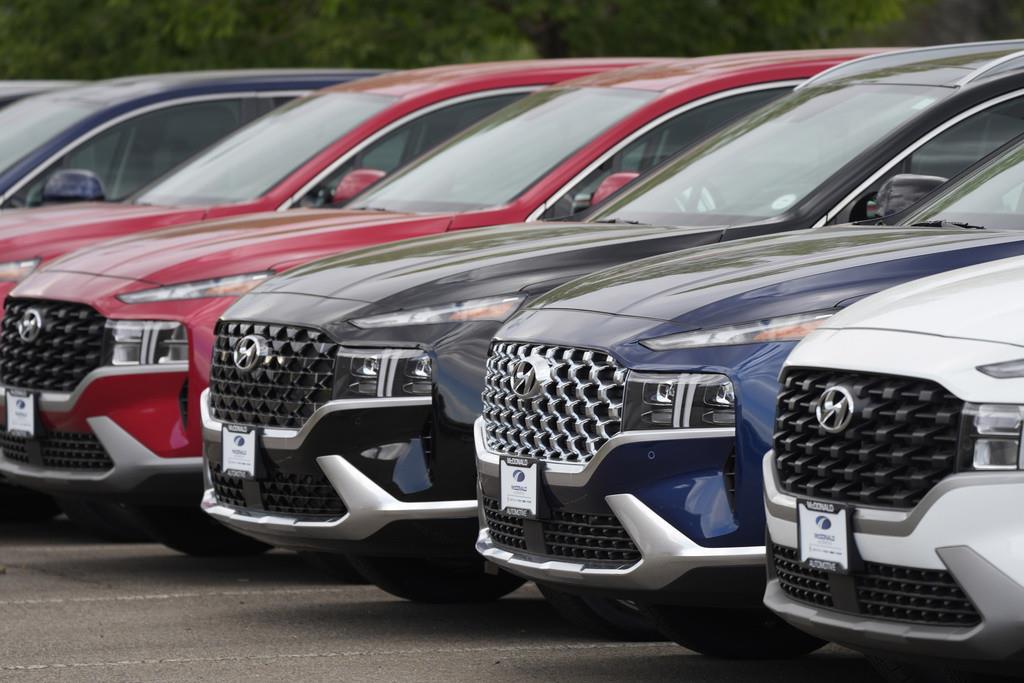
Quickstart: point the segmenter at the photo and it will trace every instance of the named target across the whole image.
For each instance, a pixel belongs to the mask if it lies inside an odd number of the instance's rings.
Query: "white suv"
[[[1024,667],[1024,258],[1015,258],[933,276],[869,297],[829,320],[793,350],[782,373],[773,447],[764,460],[769,541],[769,581],[764,603],[787,621],[813,635],[873,654],[885,672],[900,680],[935,679],[980,670],[1022,675]]]

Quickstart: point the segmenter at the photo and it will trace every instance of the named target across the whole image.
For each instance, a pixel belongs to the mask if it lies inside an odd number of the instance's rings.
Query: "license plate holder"
[[[849,508],[840,504],[822,501],[800,500],[797,503],[799,558],[800,563],[811,568],[838,574],[846,574],[850,573],[854,555],[852,551],[854,547]]]
[[[503,513],[527,519],[534,519],[538,517],[540,494],[539,486],[541,463],[538,461],[512,457],[502,457],[500,463],[500,494],[499,507]]]
[[[258,452],[259,446],[259,432],[258,428],[234,425],[223,425],[222,430],[221,469],[225,472],[247,479],[255,479],[257,475]]]
[[[8,390],[6,394],[6,417],[7,431],[16,433],[31,438],[36,437],[37,429],[36,396],[28,392],[13,391]]]

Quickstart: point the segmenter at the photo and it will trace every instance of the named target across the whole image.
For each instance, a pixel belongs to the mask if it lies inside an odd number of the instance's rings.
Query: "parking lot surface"
[[[637,680],[798,682],[827,680],[831,683],[875,680],[865,662],[853,653],[833,646],[802,660],[787,662],[726,662],[703,658],[670,643],[617,643],[594,639],[563,623],[530,585],[496,604],[463,606],[421,605],[400,601],[370,586],[339,584],[286,551],[245,559],[201,559],[184,557],[155,544],[113,544],[95,541],[60,519],[44,524],[0,524],[0,680],[25,681],[68,680],[150,681],[210,679],[221,682],[262,680],[485,681],[590,681]]]

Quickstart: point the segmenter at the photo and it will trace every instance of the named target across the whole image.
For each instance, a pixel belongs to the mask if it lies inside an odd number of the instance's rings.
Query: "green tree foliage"
[[[692,55],[739,51],[843,45],[853,37],[865,43],[881,30],[905,18],[907,6],[920,4],[921,0],[125,0],[0,0],[0,77],[63,77],[92,78],[153,71],[266,66],[346,66],[415,67],[442,63],[511,58],[641,54],[648,55]]]

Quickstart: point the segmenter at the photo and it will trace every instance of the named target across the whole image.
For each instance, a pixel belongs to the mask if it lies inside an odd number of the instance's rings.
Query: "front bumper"
[[[664,516],[673,510],[688,507],[682,496],[666,506],[644,502],[640,490],[652,500],[665,470],[652,469],[649,480],[640,485],[622,480],[623,467],[633,471],[643,468],[630,454],[636,447],[651,464],[666,456],[652,449],[686,445],[698,448],[711,442],[719,454],[730,451],[734,436],[732,428],[665,432],[631,432],[614,436],[586,466],[549,463],[539,476],[542,492],[572,513],[589,514],[602,507],[612,512],[639,552],[639,560],[619,566],[577,558],[558,557],[545,552],[541,544],[524,550],[497,544],[483,513],[476,548],[487,559],[514,574],[576,592],[597,592],[658,602],[699,602],[706,597],[717,603],[724,592],[740,602],[754,602],[763,585],[764,546],[711,546],[699,544]],[[482,418],[475,425],[480,501],[497,496],[500,456],[485,448]],[[707,507],[696,523],[709,530],[722,522],[724,497],[714,489],[721,474],[699,477],[697,488],[702,488]],[[680,479],[664,478],[668,488],[680,485]]]
[[[950,573],[982,618],[977,625],[937,625],[906,620],[885,619],[863,613],[829,608],[796,599],[784,590],[782,583],[771,566],[764,603],[791,624],[814,635],[857,649],[899,657],[921,657],[983,667],[994,662],[1024,662],[1024,526],[1019,519],[1020,502],[1024,496],[1024,473],[961,473],[944,479],[911,511],[857,507],[852,520],[857,551],[865,562]],[[773,452],[764,459],[768,529],[771,542],[789,550],[797,547],[796,498],[781,491],[775,473]]]
[[[308,515],[264,509],[268,500],[259,492],[251,493],[245,505],[233,505],[222,501],[214,487],[212,468],[219,467],[223,424],[210,414],[207,389],[200,401],[206,454],[205,489],[202,506],[207,513],[229,528],[267,543],[289,549],[349,553],[424,556],[463,556],[472,553],[476,500],[428,500],[429,492],[407,494],[401,491],[402,481],[393,461],[386,462],[358,456],[371,451],[379,455],[386,446],[378,442],[395,436],[403,424],[422,422],[431,409],[430,397],[337,400],[321,406],[299,430],[263,428],[260,435],[261,451],[271,471],[323,477],[344,506],[336,515]],[[244,484],[254,491],[263,484],[257,480]]]
[[[188,372],[178,367],[155,367],[142,370],[136,367],[102,367],[90,373],[72,393],[37,392],[39,437],[29,440],[17,458],[13,452],[0,454],[0,475],[10,481],[38,491],[59,495],[112,498],[120,501],[162,505],[192,505],[201,498],[202,457],[163,457],[160,453],[180,451],[181,444],[187,443],[178,407],[178,397]],[[45,443],[47,438],[56,434],[95,441],[109,460],[103,468],[76,463],[74,458],[65,458],[59,465],[47,464]],[[0,387],[0,415],[6,415],[6,391]]]

